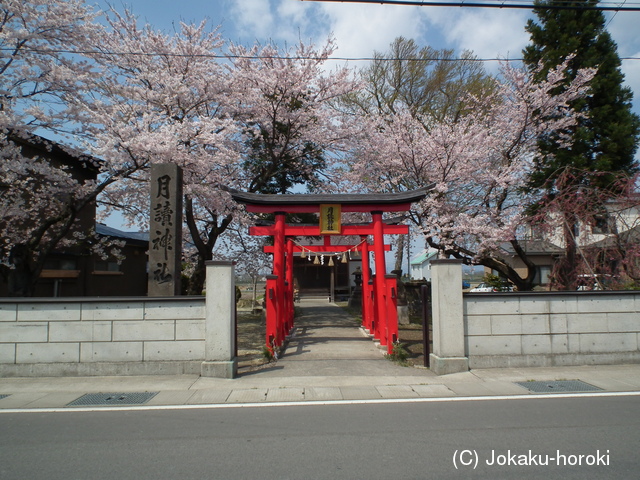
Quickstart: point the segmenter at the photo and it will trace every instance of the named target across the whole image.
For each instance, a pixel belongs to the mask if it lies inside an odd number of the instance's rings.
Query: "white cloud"
[[[388,51],[389,44],[398,36],[404,36],[408,38],[415,38],[420,35],[422,18],[418,7],[410,7],[371,5],[321,4],[322,10],[331,24],[329,29],[334,35],[337,41],[339,49],[337,55],[344,57],[371,57],[374,51]]]
[[[310,20],[308,16],[309,11],[312,6],[310,3],[297,1],[281,1],[277,8],[278,15],[282,17],[290,19],[301,24],[306,24]]]
[[[335,38],[338,49],[333,55],[348,58],[371,57],[375,51],[386,51],[393,40],[397,37],[418,38],[424,31],[424,9],[419,7],[405,7],[393,6],[311,2],[298,2],[291,0],[232,0],[230,7],[236,27],[236,32],[242,32],[242,42],[265,41],[271,40],[291,44],[300,40],[322,46],[330,35]],[[365,65],[357,62],[357,66]]]
[[[236,38],[231,39],[241,43],[252,43],[258,40],[264,41],[269,39],[274,30],[275,18],[269,0],[243,0],[234,2],[228,7],[235,24]]]
[[[526,12],[511,10],[472,9],[454,10],[450,9],[441,9],[440,15],[432,17],[432,21],[441,29],[449,49],[453,47],[458,51],[463,50],[473,51],[479,58],[520,58],[522,50],[529,40],[528,34],[524,30],[527,16]],[[456,14],[452,15],[453,10]]]
[[[274,37],[289,44],[296,43],[300,41],[307,43],[312,42],[317,44],[321,43],[324,44],[327,38],[325,21],[321,18],[319,18],[317,6],[311,2],[304,2],[288,0],[279,0],[274,8],[277,12],[277,19],[275,27]]]
[[[474,51],[479,57],[518,57],[529,36],[523,31],[527,14],[521,11],[466,9],[359,4],[308,2],[298,2],[291,0],[232,0],[230,7],[236,23],[236,30],[242,32],[243,41],[252,41],[256,39],[282,41],[290,43],[301,39],[305,41],[312,40],[317,44],[322,44],[330,33],[336,38],[338,49],[336,55],[342,57],[371,57],[374,51],[386,51],[393,40],[399,36],[415,39],[418,43],[440,49],[452,48],[458,51],[465,49]]]

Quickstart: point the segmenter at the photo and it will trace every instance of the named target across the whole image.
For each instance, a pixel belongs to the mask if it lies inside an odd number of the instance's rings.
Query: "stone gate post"
[[[206,267],[205,340],[205,359],[201,367],[201,375],[205,377],[235,378],[237,371],[236,342],[235,291],[234,262],[224,261],[207,261]]]
[[[462,261],[455,259],[444,259],[431,261],[432,283],[433,344],[433,351],[430,355],[430,369],[438,375],[469,371],[469,363],[465,353],[465,345],[463,311],[462,278]]]

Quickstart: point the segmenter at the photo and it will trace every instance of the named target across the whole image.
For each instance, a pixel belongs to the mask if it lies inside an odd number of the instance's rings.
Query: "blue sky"
[[[120,10],[126,5],[143,21],[169,32],[173,24],[181,21],[198,22],[206,18],[212,26],[220,25],[223,38],[246,45],[271,41],[281,44],[292,44],[300,40],[322,44],[330,34],[335,37],[338,45],[336,56],[350,58],[372,57],[374,50],[385,51],[393,39],[400,35],[415,39],[420,45],[429,45],[435,48],[450,48],[456,51],[471,50],[480,58],[520,58],[522,48],[528,44],[529,38],[524,29],[526,21],[532,14],[529,10],[482,8],[395,6],[391,5],[331,3],[294,0],[125,0],[109,2]],[[640,36],[637,29],[640,24],[640,12],[607,12],[607,28],[618,45],[618,52],[621,57],[640,57]],[[640,113],[640,60],[623,60],[623,71],[626,77],[626,83],[634,92],[634,110]],[[496,62],[486,62],[488,71],[496,71]],[[351,61],[351,65],[358,67],[366,65],[361,61]],[[104,7],[108,2],[100,0],[97,5]]]

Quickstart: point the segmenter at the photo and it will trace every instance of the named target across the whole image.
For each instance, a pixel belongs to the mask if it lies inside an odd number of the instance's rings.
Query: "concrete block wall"
[[[518,293],[464,294],[465,348],[470,368],[510,367],[566,365],[632,363],[640,362],[640,292],[534,292]]]
[[[200,373],[201,364],[205,357],[205,298],[196,297],[144,298],[75,299],[9,299],[0,301],[0,376],[45,375],[90,375],[172,373]]]

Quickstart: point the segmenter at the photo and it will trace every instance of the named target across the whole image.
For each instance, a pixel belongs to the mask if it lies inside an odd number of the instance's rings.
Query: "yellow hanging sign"
[[[320,234],[341,234],[341,204],[322,204],[320,207]]]

